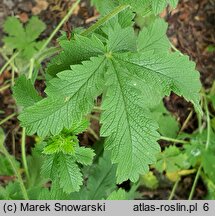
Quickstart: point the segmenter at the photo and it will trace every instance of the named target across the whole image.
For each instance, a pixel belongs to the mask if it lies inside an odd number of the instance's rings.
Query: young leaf
[[[63,154],[61,153],[58,158],[58,170],[60,178],[59,181],[60,186],[63,190],[66,193],[70,193],[75,191],[79,191],[80,187],[82,184],[82,175],[78,166],[75,162],[73,157],[68,155]]]
[[[64,130],[61,134],[51,137],[48,141],[46,146],[45,147],[43,151],[44,154],[53,154],[57,153],[62,152],[65,154],[69,154],[74,155],[75,151],[75,148],[78,144],[78,140],[77,136],[74,135],[70,133],[64,133]]]
[[[142,176],[141,176],[140,180],[140,184],[145,186],[146,187],[150,189],[157,189],[159,184],[159,182],[157,178],[153,173],[153,172],[150,171],[150,172]]]
[[[44,156],[44,165],[43,163],[41,174],[45,177],[52,180],[52,182],[58,181],[61,187],[65,193],[68,193],[80,190],[80,185],[82,185],[82,175],[79,166],[76,164],[79,163],[85,165],[91,165],[93,160],[94,154],[93,150],[78,146],[78,142],[77,137],[67,130],[64,130],[61,134],[54,137],[47,141],[48,143],[42,152],[49,155]]]
[[[154,119],[158,122],[159,126],[159,131],[161,134],[162,135],[167,137],[176,138],[177,134],[177,133],[179,130],[179,124],[177,120],[172,116],[170,112],[167,111],[163,104],[163,102],[160,103],[160,104],[156,106],[151,109]]]
[[[44,23],[40,20],[39,21],[38,17],[35,16],[31,18],[27,24],[25,29],[26,35],[27,38],[31,41],[32,41],[36,40],[45,29],[46,27]]]
[[[88,148],[80,147],[82,148],[76,148],[75,153],[77,162],[82,164],[85,165],[91,165],[92,163],[93,158],[95,155],[95,154],[92,149]]]
[[[175,146],[171,146],[165,149],[165,150],[157,156],[157,162],[155,165],[156,169],[160,172],[161,172],[165,171],[170,173],[173,172],[179,171],[181,169],[186,169],[190,167],[190,165],[187,159],[188,159],[186,154],[181,153],[179,149]]]

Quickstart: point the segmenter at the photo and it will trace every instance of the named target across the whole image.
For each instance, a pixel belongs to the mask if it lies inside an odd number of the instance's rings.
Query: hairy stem
[[[2,120],[0,121],[0,125],[4,124],[4,123],[13,118],[16,114],[17,113],[12,113],[12,114],[8,116]]]
[[[23,197],[25,200],[29,200],[28,195],[26,189],[24,185],[24,183],[20,174],[16,166],[16,165],[13,160],[12,160],[10,155],[4,145],[1,145],[0,148],[0,152],[2,152],[3,153],[10,164],[14,172],[14,174],[15,174],[20,185],[21,190],[23,195]]]
[[[28,78],[31,79],[33,74],[34,68],[34,61],[35,61],[33,57],[30,61],[30,66],[29,71]]]
[[[7,89],[12,85],[8,84],[0,88],[0,92],[2,92]]]
[[[201,172],[202,166],[201,164],[199,167],[196,175],[191,189],[191,192],[190,192],[188,200],[192,200],[195,190],[199,177]]]
[[[18,56],[19,52],[17,52],[12,55],[12,56],[5,64],[1,69],[0,72],[0,76],[8,66],[9,65],[13,62],[14,59]]]
[[[179,132],[179,135],[182,131],[183,132],[191,118],[193,113],[193,110],[191,110],[188,116],[184,122]]]
[[[163,140],[176,143],[186,144],[190,143],[188,141],[176,139],[162,136],[160,136],[160,139]]]
[[[0,52],[3,58],[7,61],[9,61],[9,58],[5,55],[3,50],[1,49],[0,48]],[[10,66],[15,70],[13,71],[18,72],[18,70],[14,64],[13,60],[10,64]]]
[[[73,5],[66,15],[61,21],[49,37],[43,45],[41,49],[40,48],[39,52],[42,52],[47,46],[51,41],[55,35],[60,29],[62,26],[69,18],[72,14],[73,12],[76,8],[80,2],[80,0],[77,0],[76,3],[73,4]]]
[[[26,175],[28,180],[29,180],[29,174],[27,162],[26,155],[26,147],[25,149],[26,144],[25,140],[26,136],[25,128],[23,128],[22,133],[21,145],[22,159],[23,164]]]
[[[177,188],[179,181],[180,183],[180,178],[178,178],[178,179],[175,183],[173,187],[170,195],[168,199],[168,200],[172,200],[175,194],[175,192]]]
[[[88,28],[89,29],[84,30],[81,34],[82,36],[86,36],[93,32],[94,31],[108,21],[122,11],[129,7],[129,5],[121,5],[115,8],[115,9],[105,16],[103,17],[99,20],[93,25]]]
[[[208,108],[208,104],[206,96],[204,96],[204,106],[206,114],[207,126],[207,137],[205,149],[206,151],[209,147],[210,141],[210,116]],[[195,190],[199,177],[201,173],[202,167],[202,162],[199,167],[193,183],[190,194],[188,199],[191,200],[192,200]]]

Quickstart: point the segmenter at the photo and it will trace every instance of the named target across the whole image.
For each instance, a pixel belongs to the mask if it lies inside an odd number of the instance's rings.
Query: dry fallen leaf
[[[49,4],[48,3],[46,0],[36,0],[36,6],[32,8],[32,12],[34,15],[38,15],[42,11],[47,9]]]
[[[24,12],[20,14],[19,13],[19,18],[22,23],[26,23],[29,19],[28,14]]]

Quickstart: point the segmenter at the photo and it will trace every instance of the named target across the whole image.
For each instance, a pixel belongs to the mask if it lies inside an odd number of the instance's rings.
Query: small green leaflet
[[[106,151],[101,158],[100,158],[98,163],[92,169],[87,179],[87,186],[82,186],[81,190],[79,192],[71,194],[71,199],[80,200],[95,200],[106,199],[109,194],[110,193],[116,189],[116,167],[115,165],[111,163],[111,160],[110,153]]]
[[[174,172],[178,171],[182,169],[187,169],[190,167],[190,163],[188,161],[188,156],[185,154],[181,153],[179,149],[175,146],[170,146],[167,148],[161,153],[157,156],[157,162],[155,166],[158,171],[161,172],[165,171],[168,172]]]
[[[59,182],[60,187],[62,188],[65,193],[69,193],[77,191],[79,191],[80,187],[82,184],[82,175],[77,163],[76,162],[86,165],[91,165],[94,154],[92,150],[88,149],[84,151],[88,154],[83,155],[86,157],[84,157],[78,152],[77,154],[73,155],[63,154],[62,152],[49,155],[45,156],[44,164],[43,164],[41,173],[43,176],[52,180],[52,182]]]
[[[69,193],[80,190],[80,185],[82,185],[82,175],[79,167],[77,163],[84,165],[91,165],[94,155],[95,155],[92,149],[88,148],[80,147],[79,148],[78,139],[72,130],[68,130],[64,129],[59,135],[54,136],[50,138],[44,148],[43,152],[46,156],[44,154],[44,163],[42,167],[42,171],[41,172],[44,177],[51,179],[53,183],[59,182],[60,187],[62,188],[64,193]],[[75,130],[79,129],[83,129],[83,125],[82,123],[78,126],[77,124]]]
[[[96,38],[92,44],[103,48],[97,52],[93,52],[93,57],[74,65],[70,57],[64,56],[67,65],[71,62],[70,68],[62,71],[54,72],[57,76],[49,81],[46,89],[47,97],[43,99],[31,106],[24,109],[19,118],[29,134],[37,133],[44,137],[51,134],[56,135],[60,133],[64,128],[70,128],[75,124],[79,122],[92,110],[96,97],[102,94],[102,110],[104,110],[101,117],[101,136],[106,137],[105,148],[111,150],[112,158],[112,162],[118,164],[117,171],[117,183],[130,179],[135,182],[139,179],[139,175],[148,172],[148,164],[155,163],[157,154],[160,150],[159,146],[156,142],[159,138],[157,122],[153,118],[150,109],[153,104],[159,103],[165,95],[169,95],[171,91],[182,96],[193,103],[197,110],[201,110],[199,103],[199,91],[201,87],[199,79],[199,75],[195,70],[195,64],[189,61],[188,57],[168,52],[169,44],[164,32],[166,28],[165,24],[158,20],[155,25],[144,29],[137,39],[131,27],[122,28],[118,23],[108,31],[106,27],[102,36],[102,40]],[[160,29],[161,35],[152,37],[153,33],[159,34],[156,28]],[[136,40],[136,46],[129,44],[132,40]],[[81,36],[83,41],[88,41],[86,37]],[[61,65],[63,61],[56,62]],[[160,48],[164,51],[157,52]],[[123,36],[122,31],[127,36]]]
[[[151,172],[149,172],[146,174],[141,176],[140,180],[140,184],[146,187],[146,188],[153,189],[151,190],[156,189],[157,189],[159,185],[159,183],[158,178],[152,173],[154,172],[149,171]]]
[[[175,117],[169,112],[166,109],[163,104],[163,102],[162,102],[158,105],[157,105],[151,109],[152,114],[154,119],[158,122],[159,127],[159,131],[162,136],[170,137],[172,138],[176,138],[177,134],[179,130],[179,124]]]
[[[16,50],[21,51],[21,55],[26,59],[30,59],[40,48],[42,46],[43,42],[37,42],[36,40],[45,29],[46,27],[44,23],[36,17],[32,17],[29,21],[25,28],[23,26],[20,22],[16,17],[9,17],[4,24],[4,32],[5,32],[9,35],[5,37],[4,36],[3,40],[6,45],[7,46],[13,49],[18,49]]]

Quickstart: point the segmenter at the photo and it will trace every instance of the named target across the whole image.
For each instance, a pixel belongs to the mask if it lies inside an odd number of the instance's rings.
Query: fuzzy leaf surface
[[[104,57],[99,57],[95,58],[91,58],[91,60],[83,62],[82,65],[77,65],[71,66],[71,70],[67,70],[62,72],[58,74],[58,78],[53,79],[50,83],[46,91],[49,97],[45,98],[34,105],[25,109],[25,110],[19,117],[25,127],[26,127],[29,134],[37,133],[41,136],[45,136],[50,133],[53,135],[58,134],[64,128],[71,128],[72,124],[75,123],[80,122],[85,114],[89,113],[92,108],[94,104],[94,100],[102,91],[103,79],[104,61]]]

